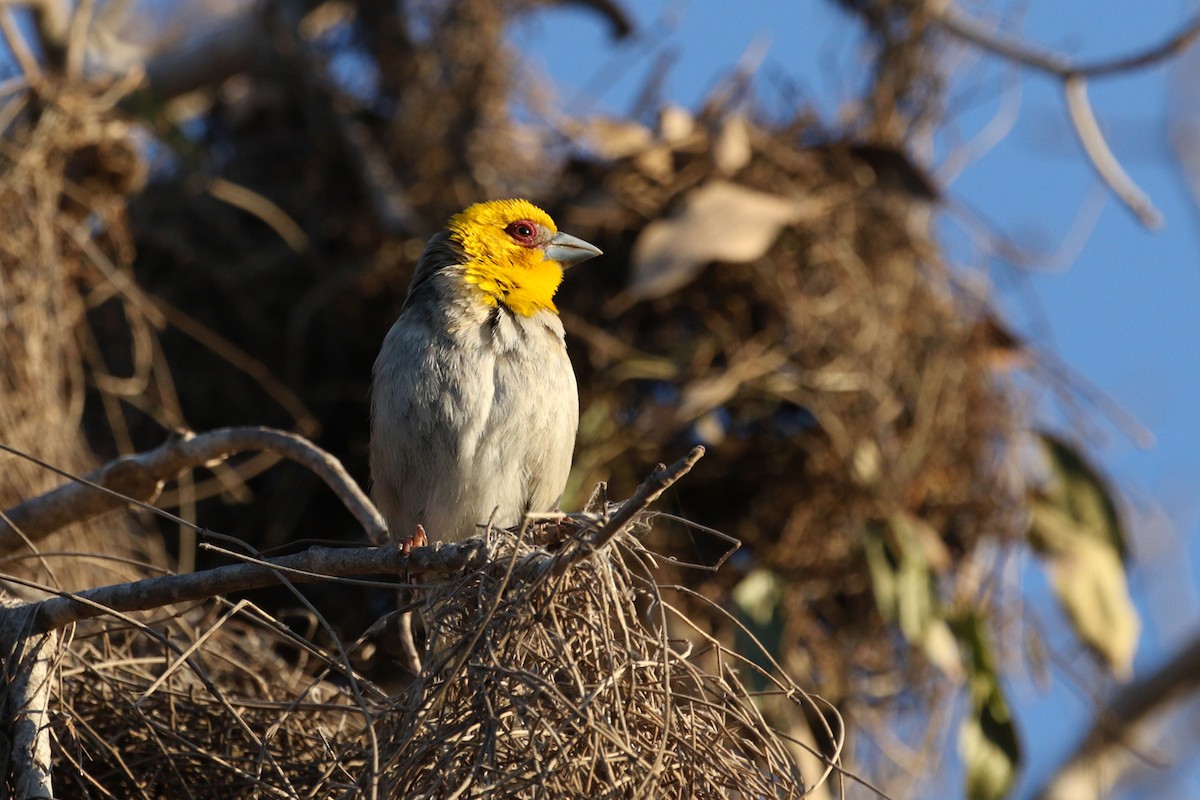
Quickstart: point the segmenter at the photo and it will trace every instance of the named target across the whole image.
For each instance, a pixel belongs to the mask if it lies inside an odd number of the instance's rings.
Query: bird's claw
[[[416,547],[423,547],[428,545],[428,539],[425,530],[421,524],[417,524],[413,535],[402,541],[400,544],[402,555],[407,559],[411,554],[412,549]]]
[[[403,540],[399,543],[402,565],[403,563],[404,579],[404,583],[410,583],[409,565],[409,561],[413,548],[424,547],[428,545],[428,538],[422,525],[418,523],[413,535]]]

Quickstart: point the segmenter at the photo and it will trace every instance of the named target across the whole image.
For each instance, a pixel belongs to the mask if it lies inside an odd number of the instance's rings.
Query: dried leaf
[[[667,144],[674,146],[681,144],[695,132],[696,128],[695,120],[691,112],[681,106],[673,105],[668,105],[661,109],[658,122],[660,139]]]
[[[749,126],[744,116],[735,114],[724,119],[712,143],[712,156],[718,172],[723,175],[731,175],[747,165],[751,159],[752,152]]]
[[[670,181],[674,174],[675,166],[673,153],[668,145],[657,144],[639,153],[634,157],[633,162],[643,174],[658,181],[665,183]]]
[[[1116,677],[1129,678],[1140,632],[1140,619],[1130,596],[1123,560],[1127,553],[1126,539],[1112,494],[1098,472],[1069,444],[1044,434],[1040,438],[1049,473],[1046,483],[1030,498],[1030,543],[1045,557],[1055,592],[1080,639],[1102,658]]]
[[[1140,632],[1140,619],[1130,597],[1124,568],[1115,550],[1104,542],[1080,537],[1073,540],[1069,547],[1051,558],[1049,566],[1053,586],[1079,637],[1104,659],[1115,676],[1123,680],[1130,678]]]
[[[804,207],[800,201],[752,190],[724,181],[711,181],[695,190],[688,196],[680,213],[673,218],[651,222],[640,234],[633,248],[629,294],[636,300],[662,296],[686,284],[696,276],[704,265],[716,261],[743,263],[755,260],[767,252],[785,226],[799,219]]]

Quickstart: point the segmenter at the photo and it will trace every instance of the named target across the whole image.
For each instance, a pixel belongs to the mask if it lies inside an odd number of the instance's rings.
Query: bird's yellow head
[[[580,239],[558,231],[554,222],[546,212],[526,200],[506,199],[474,204],[450,219],[448,226],[451,239],[461,247],[466,256],[464,275],[467,282],[478,288],[489,305],[503,305],[517,315],[530,316],[541,310],[558,312],[552,300],[562,280],[564,268],[600,254],[599,249]]]

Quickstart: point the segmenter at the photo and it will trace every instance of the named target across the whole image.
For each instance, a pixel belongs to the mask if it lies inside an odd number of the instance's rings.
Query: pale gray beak
[[[551,238],[545,249],[545,257],[559,263],[565,268],[582,262],[602,254],[601,250],[595,246],[581,239],[560,231]]]

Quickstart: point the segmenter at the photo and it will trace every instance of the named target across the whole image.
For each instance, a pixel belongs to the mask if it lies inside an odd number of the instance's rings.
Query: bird
[[[554,297],[566,269],[603,253],[597,246],[559,230],[550,215],[526,199],[503,199],[473,204],[450,218],[445,229],[430,237],[417,264],[398,318],[386,335],[374,365],[371,393],[370,465],[372,496],[387,525],[390,539],[408,544],[418,537],[454,543],[478,534],[483,526],[514,527],[530,512],[552,511],[558,508],[572,462],[579,415],[578,389]]]

